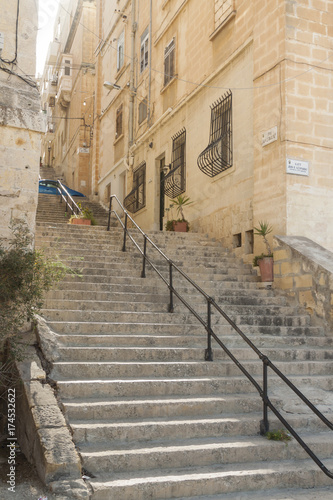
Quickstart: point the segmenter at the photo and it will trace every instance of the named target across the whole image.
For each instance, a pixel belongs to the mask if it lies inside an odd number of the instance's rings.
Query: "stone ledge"
[[[17,385],[16,432],[20,446],[28,461],[35,464],[39,476],[43,483],[57,494],[66,496],[66,498],[89,498],[90,493],[88,488],[82,479],[81,464],[80,458],[75,448],[71,435],[52,388],[46,382],[46,374],[42,367],[41,363],[34,346],[29,345],[24,348],[25,360],[16,363],[16,367],[20,381]],[[51,349],[52,341],[50,344],[51,333],[44,329],[49,335],[44,343]]]
[[[333,324],[333,314],[332,310],[333,298],[333,253],[307,238],[294,236],[274,236],[274,264],[275,286],[286,291],[290,297],[294,298],[300,306],[304,307],[313,317],[324,321],[328,327],[332,330]]]

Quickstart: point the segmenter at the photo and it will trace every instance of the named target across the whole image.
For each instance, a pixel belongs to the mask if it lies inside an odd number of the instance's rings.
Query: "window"
[[[165,86],[172,80],[175,75],[175,39],[173,38],[171,42],[166,46],[164,53],[164,86]]]
[[[117,43],[117,71],[119,71],[122,67],[124,63],[124,30],[119,37]]]
[[[172,149],[172,160],[170,172],[169,171],[163,180],[164,184],[164,192],[168,197],[172,199],[185,192],[186,188],[186,130],[183,129],[172,137],[173,142]]]
[[[71,62],[70,60],[65,60],[65,67],[64,72],[65,76],[70,76],[71,74],[71,70],[70,66]]]
[[[147,117],[147,99],[145,98],[140,102],[139,107],[139,112],[138,123],[141,124]]]
[[[232,92],[228,91],[227,93],[211,106],[211,121],[209,145],[205,149],[199,156],[197,162],[200,170],[210,177],[213,177],[231,167],[233,163],[232,146]]]
[[[147,28],[141,37],[140,54],[140,70],[141,74],[148,66],[149,56],[149,29]]]
[[[129,212],[134,213],[138,211],[144,207],[146,203],[146,164],[144,161],[133,173],[133,188],[131,192],[125,197],[124,202],[124,206]]]
[[[234,0],[215,0],[215,29],[216,29],[224,23],[234,12]]]
[[[116,114],[116,138],[120,137],[123,133],[123,105],[122,105],[117,109]]]

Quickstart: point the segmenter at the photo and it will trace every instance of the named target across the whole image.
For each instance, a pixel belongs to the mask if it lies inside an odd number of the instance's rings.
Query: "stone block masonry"
[[[333,254],[329,251],[305,237],[290,236],[290,237],[275,236],[274,241],[274,266],[275,286],[285,291],[296,300],[299,305],[306,308],[309,313],[325,321],[331,329],[333,325]]]

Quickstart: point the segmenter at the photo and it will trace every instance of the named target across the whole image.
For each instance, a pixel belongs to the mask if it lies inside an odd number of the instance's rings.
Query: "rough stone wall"
[[[33,0],[21,2],[18,27],[17,54],[16,61],[11,64],[4,62],[13,60],[15,55],[15,33],[17,9],[17,2],[7,2],[1,14],[0,25],[0,30],[4,35],[4,48],[1,54],[3,60],[0,65],[8,71],[0,70],[0,229],[1,237],[6,238],[10,236],[9,225],[12,218],[21,218],[27,222],[32,232],[34,232],[38,193],[38,180],[40,149],[40,140],[43,123],[40,113],[40,102],[38,92],[30,75],[34,73],[35,67],[36,42],[37,8],[38,3]],[[17,75],[27,78],[28,82],[24,81]]]
[[[275,286],[287,292],[289,296],[296,300],[298,304],[307,310],[313,317],[317,317],[325,321],[329,328],[326,330],[332,332],[333,322],[333,254],[329,251],[305,237],[274,236],[274,268]]]

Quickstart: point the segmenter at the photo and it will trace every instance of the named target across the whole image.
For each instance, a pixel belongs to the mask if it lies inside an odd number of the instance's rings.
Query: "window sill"
[[[235,172],[235,164],[233,164],[233,165],[220,173],[214,177],[211,178],[211,181],[212,183],[217,182],[222,179],[228,175],[229,175]]]
[[[172,78],[165,86],[161,88],[160,93],[161,94],[162,94],[177,80],[178,76],[178,74],[177,74],[172,77]]]
[[[119,142],[124,138],[124,134],[122,134],[114,140],[113,145],[115,145]]]
[[[236,10],[233,10],[222,22],[209,37],[209,41],[212,41],[220,32],[236,15]]]

